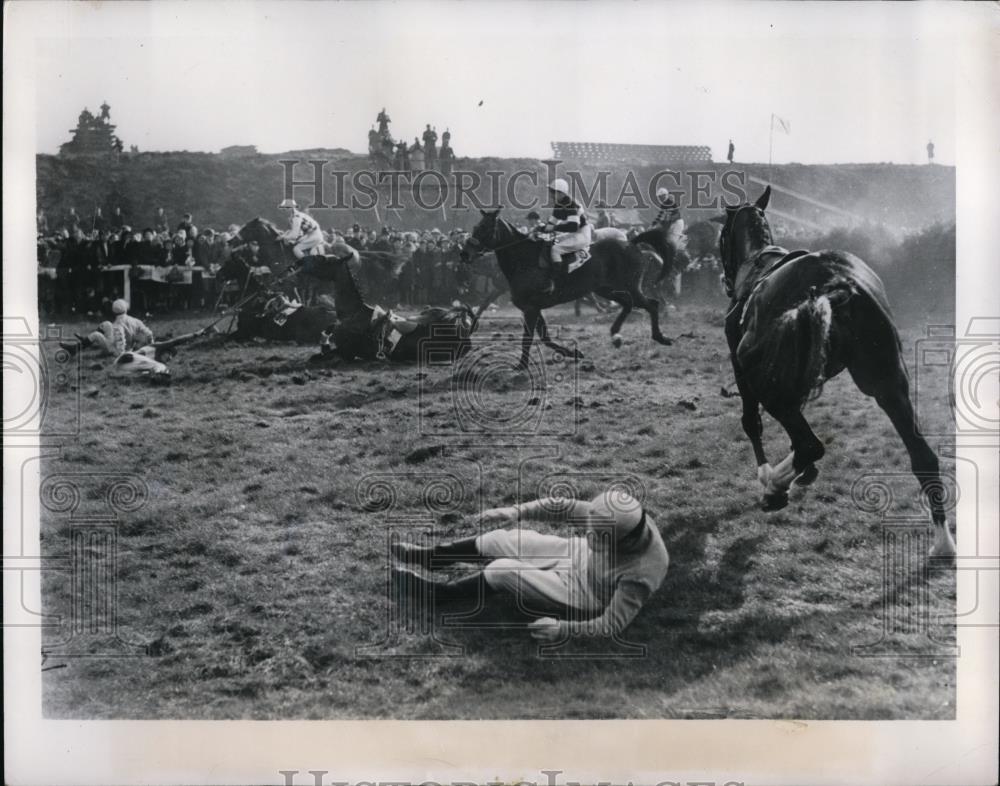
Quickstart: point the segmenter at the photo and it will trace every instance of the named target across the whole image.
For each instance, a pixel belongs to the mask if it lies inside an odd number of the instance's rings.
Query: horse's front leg
[[[750,389],[734,359],[733,364],[737,387],[741,398],[743,410],[741,420],[742,427],[752,446],[757,467],[757,479],[766,489],[770,480],[772,469],[767,460],[762,441],[762,421],[760,413],[760,402]]]
[[[621,310],[611,326],[610,331],[613,344],[615,348],[621,348],[623,341],[620,330],[633,308],[633,300],[630,294],[626,292],[615,292],[610,294],[611,299],[618,303],[622,306]]]
[[[522,311],[524,328],[522,338],[521,356],[516,368],[519,370],[527,370],[529,357],[534,335],[538,321],[541,315],[539,310],[535,309],[527,309]]]
[[[536,328],[539,337],[546,346],[567,357],[570,357],[575,360],[579,360],[584,357],[582,353],[575,349],[570,349],[555,342],[550,338],[547,328],[547,324],[543,315],[539,312]]]
[[[769,474],[762,503],[763,510],[777,510],[783,508],[788,503],[788,490],[793,481],[800,477],[804,478],[803,485],[813,482],[817,473],[815,462],[822,458],[825,453],[825,449],[821,441],[816,437],[801,412],[797,409],[771,413],[779,421],[790,437],[792,445],[790,452]]]

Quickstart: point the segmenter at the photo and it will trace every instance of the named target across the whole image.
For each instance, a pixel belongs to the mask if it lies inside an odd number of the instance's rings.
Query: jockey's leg
[[[113,346],[113,330],[112,323],[108,322],[102,322],[97,330],[93,331],[88,337],[91,346],[98,348],[103,355],[113,356],[118,355]]]

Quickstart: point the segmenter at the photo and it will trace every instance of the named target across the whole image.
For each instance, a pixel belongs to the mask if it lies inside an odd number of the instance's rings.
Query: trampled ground
[[[673,347],[652,345],[644,317],[632,316],[620,351],[608,342],[607,318],[553,311],[549,324],[588,356],[575,368],[540,351],[530,375],[509,370],[520,329],[509,310],[484,321],[476,350],[462,366],[389,367],[376,363],[318,369],[304,364],[313,347],[257,344],[181,350],[169,389],[114,382],[90,356],[82,362],[80,434],[44,466],[43,476],[84,473],[81,509],[103,505],[102,487],[116,476],[136,476],[149,495],[139,509],[122,515],[117,537],[117,611],[120,646],[80,634],[63,647],[73,615],[71,572],[45,572],[44,611],[61,614],[68,625],[47,635],[56,650],[44,664],[45,715],[68,718],[589,718],[594,717],[953,718],[956,670],[945,645],[953,642],[954,588],[953,574],[936,570],[925,580],[921,558],[886,574],[877,487],[851,494],[861,476],[884,474],[893,513],[919,517],[922,510],[905,451],[884,414],[842,375],[806,413],[828,449],[819,480],[778,513],[762,514],[750,448],[743,435],[718,308],[683,306],[666,323]],[[604,642],[575,643],[555,656],[540,657],[514,607],[492,604],[483,611],[444,606],[433,623],[388,598],[388,534],[472,534],[478,507],[508,504],[554,488],[588,495],[610,482],[626,482],[646,497],[672,557],[667,581],[628,630],[626,638],[645,650]],[[944,374],[920,377],[919,406],[925,431],[942,434],[950,423]],[[48,512],[42,525],[44,555],[70,556],[73,524],[65,513]],[[48,430],[73,430],[78,398],[69,387],[56,387],[49,404]],[[787,440],[775,422],[764,419],[772,461],[787,450]],[[151,323],[158,335],[199,327],[206,318]],[[903,331],[910,369],[923,323]],[[56,653],[80,648],[133,657],[70,658]],[[864,654],[851,648],[883,641]]]

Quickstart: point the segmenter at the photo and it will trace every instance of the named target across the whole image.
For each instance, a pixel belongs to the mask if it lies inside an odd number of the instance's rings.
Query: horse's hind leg
[[[662,334],[659,322],[660,308],[660,303],[657,299],[646,296],[640,292],[633,294],[633,299],[639,307],[645,309],[649,314],[651,326],[651,335],[653,340],[661,344],[669,346],[674,342]]]
[[[633,308],[633,303],[631,295],[625,292],[617,291],[607,293],[605,296],[618,303],[622,306],[621,310],[611,326],[610,331],[613,345],[618,349],[622,346],[623,340],[619,331]]]
[[[550,338],[547,328],[547,324],[543,315],[539,314],[536,325],[537,334],[542,342],[548,347],[565,356],[578,360],[583,358],[583,354],[575,349],[570,349],[555,342]]]
[[[766,478],[760,478],[765,484],[765,493],[761,506],[766,510],[777,510],[785,507],[788,501],[788,490],[793,481],[801,477],[805,480],[804,485],[813,482],[817,473],[814,463],[823,457],[825,450],[824,446],[814,433],[800,410],[793,410],[771,413],[783,426],[791,439],[792,449],[785,458],[771,469]]]
[[[935,530],[935,541],[930,551],[930,557],[955,557],[956,545],[948,527],[942,498],[946,496],[942,484],[938,457],[919,431],[909,394],[909,382],[901,360],[896,359],[897,367],[895,373],[887,373],[882,369],[873,373],[866,369],[851,368],[850,372],[859,388],[868,395],[873,396],[880,407],[885,411],[903,442],[911,459],[911,469],[928,501]]]

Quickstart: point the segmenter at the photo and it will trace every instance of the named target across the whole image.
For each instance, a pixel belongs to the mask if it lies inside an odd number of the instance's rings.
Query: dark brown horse
[[[610,329],[614,346],[621,346],[620,329],[633,307],[643,308],[650,314],[652,339],[667,346],[673,342],[662,334],[659,324],[659,302],[643,293],[641,286],[649,261],[638,247],[614,238],[599,240],[591,245],[591,260],[566,277],[565,283],[553,291],[546,291],[549,280],[548,272],[540,267],[540,255],[548,252],[543,243],[522,232],[500,217],[498,211],[481,211],[482,217],[463,246],[461,256],[464,263],[487,251],[494,252],[500,267],[510,286],[511,301],[524,315],[524,329],[519,367],[526,369],[535,331],[545,345],[563,354],[579,359],[583,356],[576,350],[571,351],[550,339],[542,311],[558,304],[570,302],[593,293],[618,303],[623,307]]]
[[[447,308],[430,307],[413,316],[398,315],[381,307],[369,305],[362,294],[358,282],[359,263],[351,256],[307,257],[302,272],[333,284],[336,321],[325,328],[326,337],[319,354],[312,357],[311,362],[321,362],[338,358],[345,360],[390,360],[396,362],[424,361],[430,352],[455,360],[468,352],[478,320],[488,301],[476,312],[463,303]]]
[[[801,413],[806,401],[819,393],[824,381],[847,369],[857,386],[886,412],[909,453],[912,470],[928,500],[936,535],[931,557],[953,557],[956,546],[946,523],[938,458],[919,431],[910,399],[908,373],[902,358],[900,341],[880,278],[862,261],[849,253],[837,251],[793,252],[774,246],[765,214],[771,191],[769,186],[756,203],[727,208],[727,215],[714,219],[723,226],[719,241],[727,291],[732,300],[725,327],[738,389],[743,401],[742,425],[753,447],[763,493],[764,510],[777,510],[787,505],[790,483],[811,484],[819,474],[815,464],[826,452]],[[791,452],[773,469],[767,461],[762,443],[761,406],[783,426],[791,440]]]

